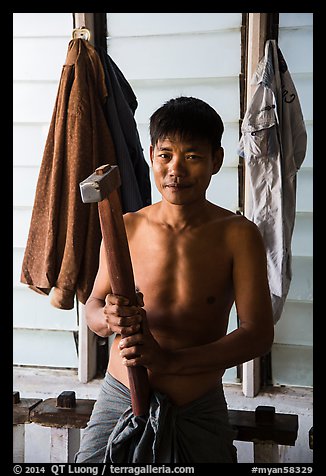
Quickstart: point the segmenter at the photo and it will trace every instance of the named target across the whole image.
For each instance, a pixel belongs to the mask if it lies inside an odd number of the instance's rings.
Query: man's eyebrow
[[[197,146],[190,146],[186,148],[184,152],[186,153],[195,152],[200,152],[201,150],[201,148]],[[173,149],[172,147],[164,146],[159,146],[157,147],[159,151],[172,151]]]
[[[185,150],[186,153],[195,152],[199,152],[201,151],[200,147],[194,146],[192,147],[190,147],[186,149]]]
[[[158,150],[163,151],[172,151],[172,148],[170,147],[164,146],[160,146],[156,148],[158,148]]]

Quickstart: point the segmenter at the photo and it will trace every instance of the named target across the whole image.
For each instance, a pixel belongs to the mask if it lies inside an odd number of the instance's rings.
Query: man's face
[[[205,198],[207,189],[213,174],[217,173],[222,164],[223,158],[223,149],[221,148],[213,152],[211,145],[205,141],[181,141],[176,138],[166,138],[157,142],[155,147],[150,146],[150,156],[156,185],[163,198],[170,203],[178,205],[188,204]]]

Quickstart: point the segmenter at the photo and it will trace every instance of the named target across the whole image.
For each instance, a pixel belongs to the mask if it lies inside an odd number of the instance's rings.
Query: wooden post
[[[243,364],[243,372],[242,391],[246,397],[252,397],[256,396],[259,391],[260,387],[259,376],[260,378],[260,359],[256,358]]]
[[[88,328],[86,320],[85,309],[85,305],[79,302],[78,305],[81,311],[80,316],[78,334],[78,352],[79,356],[78,363],[78,378],[82,383],[86,383],[93,379],[96,374],[97,370],[97,342],[96,335]]]
[[[50,433],[50,463],[70,463],[74,462],[74,457],[79,448],[80,442],[80,429],[72,428],[58,428],[52,427]]]
[[[13,425],[13,462],[16,463],[24,463],[25,459],[25,424],[15,424],[17,425]]]
[[[248,19],[247,52],[246,99],[246,106],[248,106],[257,86],[251,85],[251,80],[259,61],[262,57],[264,53],[264,47],[267,36],[267,25],[268,13],[249,13]],[[245,396],[250,397],[254,397],[259,392],[260,386],[260,358],[256,358],[243,364],[243,376],[242,389]],[[246,211],[251,208],[251,197],[250,193],[244,193],[244,215],[246,215]],[[248,177],[245,173],[245,191],[250,189],[249,183]]]
[[[279,451],[278,444],[272,442],[254,442],[254,463],[279,463]]]
[[[81,311],[80,313],[78,346],[78,352],[79,356],[78,365],[78,378],[82,383],[86,383],[95,377],[97,370],[97,344],[96,335],[87,327],[85,312],[85,307],[82,303],[78,302],[78,305]],[[84,27],[88,29],[90,33],[90,38],[88,41],[94,46],[95,33],[94,32],[94,13],[73,13],[73,20],[74,18],[73,27],[76,28],[80,28]]]

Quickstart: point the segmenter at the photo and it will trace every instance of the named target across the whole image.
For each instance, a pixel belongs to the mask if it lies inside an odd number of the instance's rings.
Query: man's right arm
[[[103,240],[100,247],[99,264],[98,271],[94,283],[92,291],[85,305],[86,317],[86,321],[88,326],[93,332],[102,337],[107,337],[113,334],[113,333],[108,324],[104,310],[105,308],[105,298],[111,291],[110,283],[109,281],[104,247]]]
[[[91,295],[86,303],[86,321],[89,328],[96,334],[102,337],[107,337],[113,334],[113,331],[110,329],[104,313],[105,301],[101,299],[96,298]]]
[[[142,294],[137,291],[137,297],[138,305],[134,306],[129,305],[128,299],[122,296],[113,295],[109,279],[105,251],[103,241],[100,248],[99,266],[91,294],[88,299],[85,306],[87,325],[93,332],[102,337],[107,337],[115,333],[127,336],[139,331],[142,314],[141,308],[143,305]]]

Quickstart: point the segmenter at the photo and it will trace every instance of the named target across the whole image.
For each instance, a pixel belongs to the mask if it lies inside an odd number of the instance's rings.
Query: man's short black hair
[[[198,139],[208,141],[212,146],[213,150],[218,149],[221,145],[221,138],[224,130],[224,126],[220,116],[211,106],[199,98],[181,96],[174,99],[169,100],[153,113],[150,119],[150,137],[152,146],[156,145],[158,140],[162,140],[168,137],[178,137],[183,140],[192,139]]]

